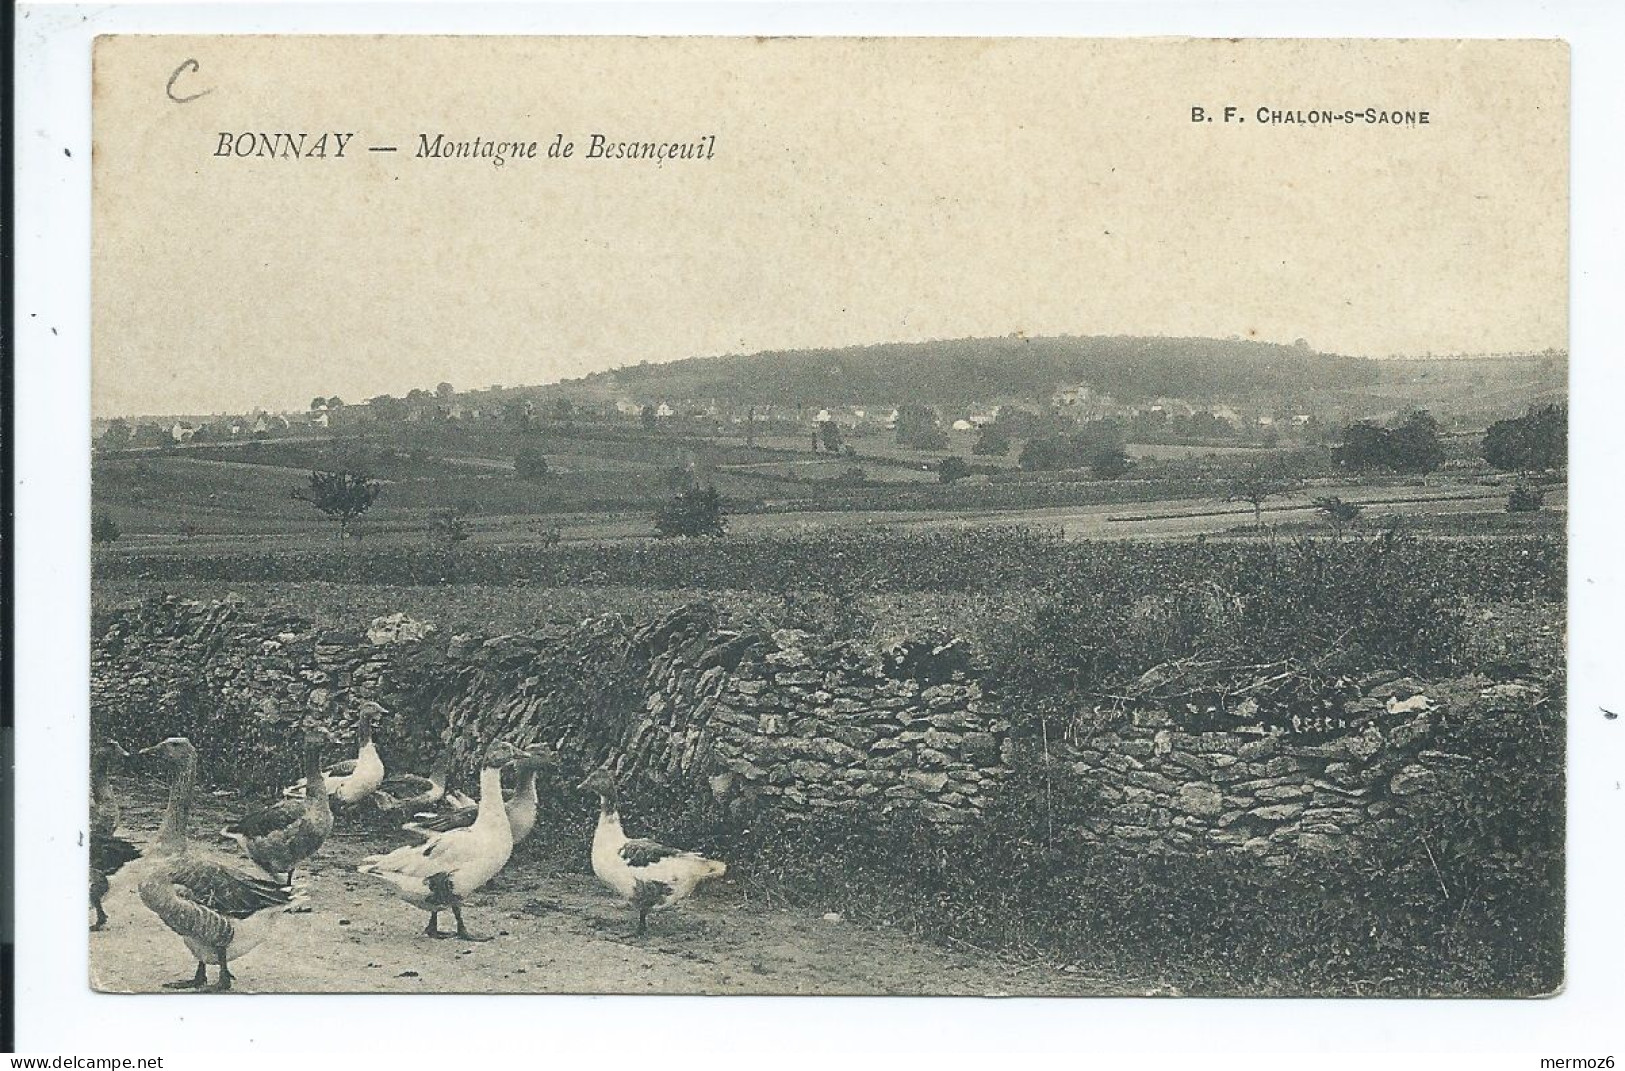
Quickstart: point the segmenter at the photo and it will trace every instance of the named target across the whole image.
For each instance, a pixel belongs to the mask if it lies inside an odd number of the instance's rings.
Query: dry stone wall
[[[681,802],[741,824],[764,812],[815,821],[822,816],[915,812],[948,834],[979,819],[1023,760],[1011,727],[1024,719],[987,693],[961,650],[824,643],[796,629],[755,635],[722,629],[708,606],[690,606],[640,626],[614,615],[532,635],[446,636],[430,625],[392,614],[355,633],[325,629],[286,614],[257,611],[237,601],[200,603],[157,597],[101,617],[92,649],[92,714],[96,730],[137,746],[176,733],[193,737],[214,783],[266,790],[295,774],[298,728],[309,721],[329,727],[341,752],[348,746],[356,703],[372,698],[390,712],[376,732],[388,766],[422,771],[448,741],[466,778],[482,741],[501,735],[521,744],[544,741],[559,749],[569,776],[607,761],[621,777],[629,797]],[[1049,758],[1094,787],[1098,804],[1082,835],[1141,852],[1235,851],[1284,866],[1300,854],[1348,851],[1366,838],[1396,835],[1414,802],[1434,789],[1439,768],[1467,761],[1430,745],[1452,703],[1532,702],[1528,685],[1432,685],[1389,674],[1362,681],[1361,697],[1329,719],[1294,732],[1242,726],[1222,731],[1191,731],[1170,710],[1140,709],[1118,726],[1053,748]]]
[[[1171,851],[1210,850],[1247,852],[1273,865],[1287,865],[1299,853],[1338,853],[1355,849],[1362,839],[1397,835],[1413,803],[1435,789],[1439,768],[1470,761],[1429,746],[1441,720],[1463,694],[1460,684],[1432,685],[1390,673],[1364,682],[1362,697],[1302,732],[1249,726],[1246,731],[1187,732],[1165,711],[1139,711],[1128,725],[1093,736],[1070,751],[1072,772],[1096,785],[1101,806],[1088,831],[1094,839]]]

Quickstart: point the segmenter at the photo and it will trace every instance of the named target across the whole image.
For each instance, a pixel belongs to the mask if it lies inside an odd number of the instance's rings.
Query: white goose
[[[537,789],[537,778],[541,771],[558,769],[558,758],[551,748],[540,744],[531,748],[512,765],[518,783],[513,793],[504,804],[516,846],[526,840],[534,828],[538,814],[539,799]],[[472,825],[477,819],[478,809],[477,805],[460,807],[438,814],[420,815],[402,826],[404,830],[425,837]]]
[[[646,933],[648,912],[671,907],[689,896],[700,883],[726,874],[726,865],[693,852],[670,848],[648,839],[628,839],[623,830],[617,807],[615,782],[606,769],[599,769],[582,782],[578,790],[597,792],[600,798],[600,815],[592,843],[592,867],[596,876],[638,911],[637,936]]]
[[[357,729],[357,758],[333,764],[323,770],[328,796],[342,805],[355,804],[375,793],[385,780],[385,769],[372,736],[373,716],[387,713],[377,702],[365,701],[359,706]],[[283,789],[281,794],[286,798],[302,800],[307,779],[302,779]]]
[[[461,911],[462,899],[494,878],[507,863],[513,848],[513,833],[502,801],[501,768],[525,754],[505,741],[497,741],[487,750],[481,771],[478,815],[470,826],[436,834],[422,845],[403,847],[387,854],[367,857],[357,869],[360,873],[375,876],[393,885],[401,899],[431,914],[425,934],[432,937],[448,936],[438,930],[438,913],[450,909],[456,921],[458,938],[477,941],[490,939],[473,935],[467,930]]]
[[[188,842],[188,817],[197,774],[197,750],[185,737],[172,737],[138,754],[157,754],[169,760],[176,770],[163,823],[151,853],[130,867],[137,872],[140,900],[181,938],[198,963],[193,978],[165,984],[164,988],[230,990],[233,978],[226,964],[250,951],[263,941],[277,920],[304,900],[290,889],[247,873],[211,852],[196,849]],[[217,984],[207,986],[206,964],[213,962],[220,968]]]

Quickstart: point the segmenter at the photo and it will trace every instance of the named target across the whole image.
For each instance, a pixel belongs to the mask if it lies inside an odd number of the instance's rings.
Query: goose
[[[600,814],[592,843],[591,861],[594,874],[638,912],[636,935],[642,936],[646,931],[649,911],[668,908],[688,897],[701,882],[725,875],[727,865],[692,852],[670,848],[648,839],[627,839],[618,813],[615,782],[606,769],[597,770],[581,783],[577,790],[596,792],[600,798]]]
[[[138,753],[166,758],[175,768],[166,812],[151,853],[131,869],[139,868],[138,888],[141,901],[181,938],[198,963],[194,977],[163,984],[167,989],[202,989],[219,993],[230,989],[233,979],[227,964],[261,944],[281,915],[300,906],[304,897],[275,882],[253,876],[213,853],[196,849],[188,841],[189,812],[197,777],[197,750],[186,737],[171,737]],[[214,986],[207,983],[206,964],[217,963],[220,973]]]
[[[236,841],[263,871],[275,878],[287,873],[287,884],[292,885],[295,866],[316,853],[332,831],[334,822],[321,764],[322,736],[308,731],[304,737],[305,796],[302,801],[284,800],[247,815],[224,827],[222,835]]]
[[[92,931],[104,930],[108,920],[102,902],[109,890],[109,877],[141,854],[135,844],[115,834],[120,818],[120,807],[108,781],[108,773],[115,764],[131,756],[117,740],[108,739],[91,752],[91,782],[89,855],[90,859],[89,892],[90,904],[95,913],[95,921],[90,927]]]
[[[392,773],[385,777],[380,787],[373,795],[380,811],[403,811],[408,814],[414,814],[419,810],[441,802],[447,795],[452,759],[452,750],[449,744],[435,761],[427,776],[411,773]]]
[[[373,876],[392,884],[401,899],[431,914],[425,935],[437,938],[445,936],[438,928],[438,913],[450,909],[457,923],[456,938],[473,941],[489,940],[468,932],[461,911],[462,899],[491,880],[506,865],[513,847],[512,829],[502,804],[501,768],[525,754],[511,744],[499,740],[487,749],[480,774],[480,800],[477,817],[471,825],[437,834],[421,845],[403,847],[387,854],[368,856],[357,869],[359,873]]]
[[[385,769],[372,738],[373,716],[386,713],[383,707],[371,700],[361,703],[358,713],[357,735],[358,749],[356,758],[331,765],[323,770],[328,795],[342,805],[355,804],[372,795],[382,784],[385,778]],[[284,798],[303,798],[306,780],[302,779],[282,790]]]
[[[517,780],[516,789],[504,804],[515,846],[526,840],[534,828],[538,810],[537,778],[540,771],[557,769],[557,755],[545,745],[536,745],[525,752],[513,765]],[[407,831],[426,837],[473,825],[477,818],[478,805],[471,807],[461,807],[434,816],[417,818],[401,827]]]

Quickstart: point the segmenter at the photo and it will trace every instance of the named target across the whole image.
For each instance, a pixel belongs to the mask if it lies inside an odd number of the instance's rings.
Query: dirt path
[[[473,932],[496,936],[483,944],[425,938],[426,914],[394,898],[385,885],[353,871],[362,856],[406,841],[339,831],[323,846],[306,878],[311,910],[283,916],[265,943],[232,964],[236,992],[472,992],[684,994],[1063,995],[1146,993],[1146,989],[1041,962],[1015,962],[947,949],[899,933],[868,928],[750,897],[748,883],[731,877],[713,884],[676,909],[653,917],[646,938],[632,937],[632,916],[588,872],[584,843],[578,869],[535,860],[522,849],[493,885],[471,897],[464,911]],[[140,903],[128,870],[115,875],[105,906],[111,919],[107,930],[89,935],[92,985],[106,992],[151,992],[192,973],[196,964],[179,939]],[[140,842],[156,827],[160,800],[144,798],[126,805],[125,831]],[[218,829],[236,808],[216,798],[194,807],[194,830]],[[223,839],[221,849],[251,863]]]

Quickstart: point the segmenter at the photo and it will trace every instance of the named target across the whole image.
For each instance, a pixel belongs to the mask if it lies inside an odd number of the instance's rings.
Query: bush
[[[519,478],[529,480],[544,480],[550,475],[549,465],[546,456],[538,449],[532,446],[525,446],[515,456],[515,473]]]
[[[1508,513],[1538,512],[1543,508],[1545,496],[1543,490],[1523,484],[1517,484],[1509,494],[1506,509]]]
[[[1490,465],[1499,470],[1510,472],[1535,472],[1555,469],[1566,465],[1568,444],[1568,413],[1566,405],[1548,405],[1531,409],[1521,417],[1496,422],[1487,429],[1483,445],[1483,456]]]
[[[90,531],[92,543],[105,544],[115,542],[122,536],[121,528],[110,514],[104,511],[94,512],[91,521]]]
[[[1003,457],[1008,455],[1011,445],[1010,435],[1005,430],[994,423],[981,426],[978,437],[972,448],[974,455]]]
[[[467,506],[461,504],[438,509],[430,516],[429,537],[434,544],[449,549],[457,546],[470,538],[471,528],[468,518],[469,510]]]
[[[691,486],[679,493],[661,508],[655,519],[656,532],[661,538],[676,537],[722,536],[725,532],[724,502],[719,492],[713,487]]]
[[[1333,454],[1340,467],[1356,471],[1387,470],[1400,473],[1425,474],[1437,468],[1444,461],[1444,449],[1437,420],[1428,411],[1415,411],[1390,428],[1382,428],[1370,422],[1359,422],[1344,429],[1341,444],[1334,448]]]

